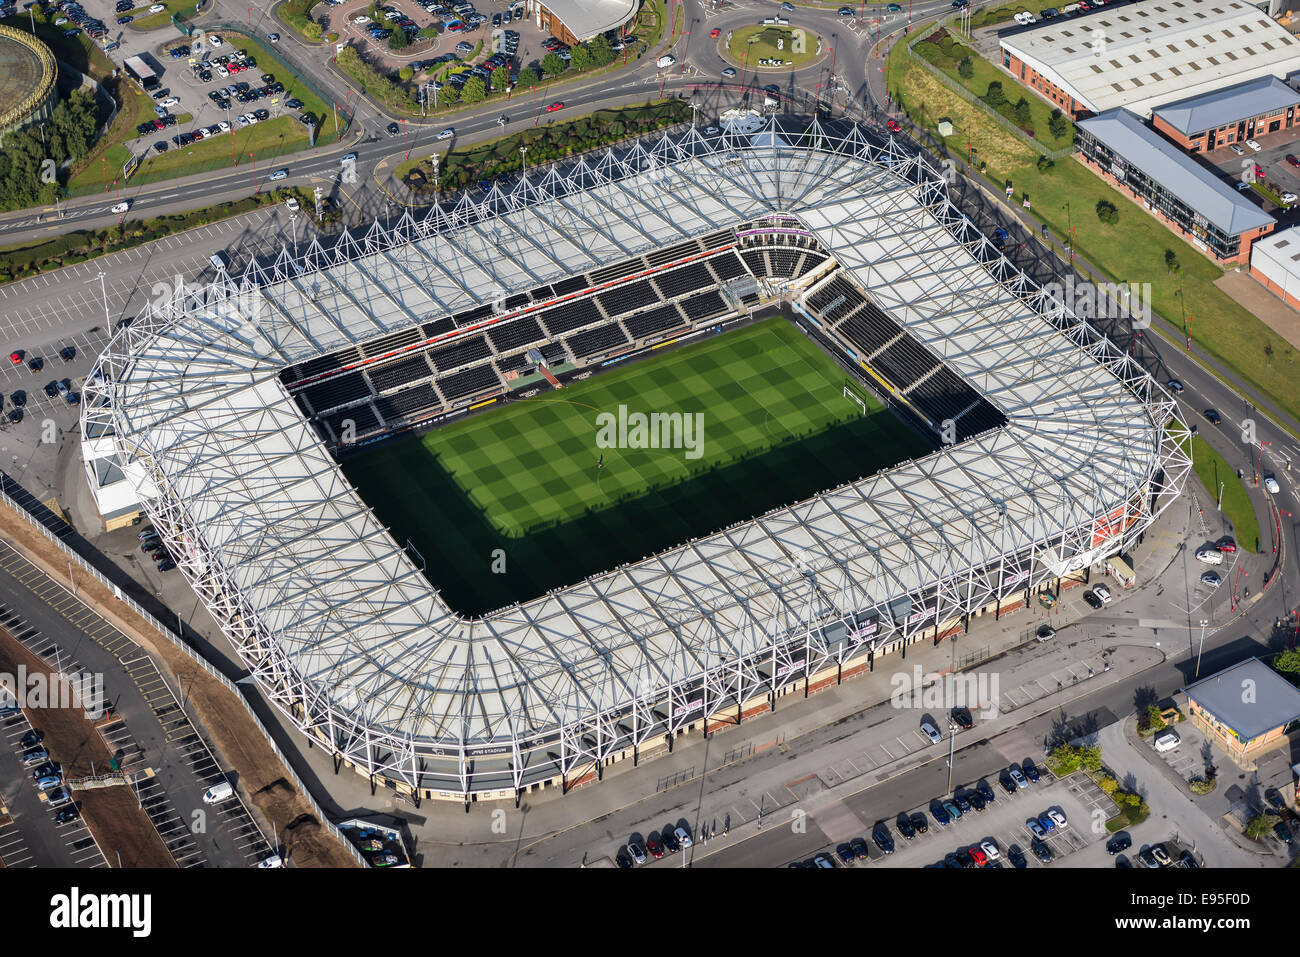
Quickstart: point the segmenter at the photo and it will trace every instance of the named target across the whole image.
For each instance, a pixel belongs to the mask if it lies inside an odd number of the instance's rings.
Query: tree
[[[1176,254],[1172,249],[1166,249],[1164,255],[1164,260],[1167,270],[1170,275],[1175,275],[1179,273],[1181,266]]]
[[[971,79],[974,75],[974,70],[971,58],[967,56],[960,61],[957,68],[958,75],[964,79]]]
[[[481,77],[473,76],[467,80],[462,89],[461,94],[461,101],[468,104],[477,103],[483,101],[486,97],[486,87]]]
[[[1260,840],[1264,837],[1271,831],[1273,824],[1272,820],[1268,815],[1259,814],[1249,819],[1244,830],[1245,836],[1256,841]]]
[[[577,71],[582,72],[592,65],[592,58],[589,50],[585,45],[580,43],[574,46],[571,50],[571,66]]]
[[[493,70],[490,76],[490,85],[492,90],[500,92],[504,92],[509,82],[509,68],[504,66]]]
[[[1166,723],[1161,712],[1161,710],[1157,704],[1150,704],[1145,711],[1145,719],[1146,728],[1153,731],[1158,731],[1166,728]]]
[[[1290,674],[1295,674],[1300,673],[1300,651],[1292,649],[1287,649],[1280,653],[1276,658],[1274,662],[1274,667],[1280,672]]]
[[[1054,138],[1059,139],[1065,138],[1069,134],[1070,126],[1060,109],[1054,109],[1049,119],[1049,131]]]
[[[1032,112],[1029,103],[1025,97],[1021,97],[1016,104],[1014,110],[1016,122],[1025,128],[1030,125],[1032,121]]]
[[[519,85],[525,87],[534,86],[540,82],[540,76],[536,70],[531,67],[524,67],[519,71],[518,78]]]
[[[1116,224],[1118,220],[1118,211],[1114,204],[1104,199],[1097,202],[1096,209],[1096,213],[1100,221],[1105,224],[1112,225]]]
[[[555,53],[549,53],[541,60],[541,66],[544,72],[548,76],[557,76],[565,70],[566,66],[565,61]]]
[[[1036,161],[1037,168],[1040,173],[1044,173],[1054,168],[1055,162],[1043,154]]]
[[[585,44],[591,55],[592,64],[597,67],[606,65],[614,60],[617,54],[608,38],[602,34]]]
[[[409,39],[405,30],[400,28],[396,28],[388,40],[388,44],[389,48],[395,51],[405,49],[409,44]]]
[[[403,81],[410,81],[414,75],[414,69],[409,65],[405,65],[399,71],[399,79]]]
[[[984,98],[987,103],[996,108],[1007,102],[1001,81],[990,81],[987,92]]]
[[[423,39],[431,39],[436,38],[439,34],[437,27],[430,25],[420,29],[417,34],[418,38]]]

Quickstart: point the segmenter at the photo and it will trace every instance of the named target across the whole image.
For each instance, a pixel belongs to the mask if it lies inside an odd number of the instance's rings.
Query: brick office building
[[[1237,191],[1125,109],[1116,109],[1077,123],[1076,146],[1084,163],[1138,202],[1216,262],[1249,262],[1251,243],[1273,231],[1277,221]]]
[[[587,40],[608,31],[620,29],[632,20],[639,6],[639,0],[526,0],[525,7],[526,16],[534,21],[537,26],[570,45]]]
[[[1152,126],[1177,145],[1190,152],[1204,152],[1291,127],[1299,120],[1300,93],[1274,76],[1270,75],[1234,85],[1221,90],[1184,99],[1155,108],[1152,115]]]
[[[1286,744],[1286,729],[1300,719],[1300,691],[1258,659],[1252,658],[1191,684],[1184,689],[1189,705],[1189,715],[1193,724],[1222,749],[1241,767],[1252,768],[1259,755]]]

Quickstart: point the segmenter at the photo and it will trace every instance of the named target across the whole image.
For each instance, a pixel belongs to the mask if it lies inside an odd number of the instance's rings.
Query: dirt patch
[[[173,680],[184,684],[191,713],[224,764],[238,772],[240,783],[272,829],[283,830],[288,823],[315,817],[308,800],[295,787],[286,784],[284,790],[268,786],[287,781],[286,768],[270,746],[256,722],[230,691],[113,595],[109,588],[83,575],[78,582],[79,597],[152,654]],[[58,581],[66,572],[65,554],[7,505],[0,503],[0,524],[5,530],[5,540]],[[318,826],[316,831],[285,839],[286,849],[297,867],[357,867],[354,856],[334,837]]]
[[[175,868],[176,864],[151,823],[140,807],[129,785],[74,792],[83,818],[99,844],[110,867],[135,868]]]
[[[45,733],[42,745],[49,753],[52,760],[60,763],[65,779],[106,772],[111,755],[91,723],[85,718],[82,706],[64,707],[39,707],[25,707],[24,711],[31,726]],[[16,676],[21,665],[29,676],[40,674],[50,681],[56,673],[5,630],[0,629],[0,671]]]

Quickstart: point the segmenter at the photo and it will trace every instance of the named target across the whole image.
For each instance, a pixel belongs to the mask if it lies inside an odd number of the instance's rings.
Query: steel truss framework
[[[793,132],[772,119],[758,135],[703,137],[694,128],[547,170],[418,218],[410,213],[329,248],[317,243],[151,309],[116,335],[84,386],[83,439],[110,437],[122,462],[138,462],[153,484],[146,508],[193,586],[271,701],[305,733],[366,774],[442,797],[516,795],[532,784],[573,778],[702,722],[737,720],[743,704],[777,696],[807,678],[966,622],[976,612],[1126,548],[1177,495],[1190,468],[1189,436],[1168,397],[1132,358],[1024,276],[948,202],[942,175],[920,158],[856,125],[832,132],[815,121]],[[449,609],[349,485],[278,379],[282,367],[618,259],[776,213],[811,231],[855,283],[1007,415],[1006,427],[477,620]]]

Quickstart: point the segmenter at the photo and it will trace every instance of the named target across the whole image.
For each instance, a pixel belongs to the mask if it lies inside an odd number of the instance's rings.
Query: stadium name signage
[[[906,620],[907,625],[914,624],[929,618],[936,614],[936,608],[931,607],[927,609],[923,609],[913,613]]]
[[[782,677],[797,669],[801,669],[806,663],[806,659],[801,659],[779,667],[774,674],[778,677]]]
[[[850,632],[850,637],[854,645],[859,644],[866,640],[879,631],[879,624],[878,620],[873,620]]]
[[[700,709],[703,705],[703,698],[697,698],[677,707],[674,711],[674,717],[679,717],[690,712]]]

